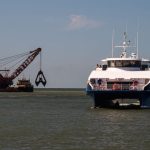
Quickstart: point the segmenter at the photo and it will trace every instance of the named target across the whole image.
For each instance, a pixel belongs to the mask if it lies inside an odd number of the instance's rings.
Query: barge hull
[[[34,91],[33,87],[22,88],[18,87],[20,88],[11,87],[7,87],[9,88],[1,89],[0,88],[0,92],[33,92]]]

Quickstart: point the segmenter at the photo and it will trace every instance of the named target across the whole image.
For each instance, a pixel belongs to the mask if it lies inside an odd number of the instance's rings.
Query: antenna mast
[[[137,59],[139,56],[139,51],[138,44],[139,46],[138,41],[138,36],[139,24],[139,18],[137,18],[137,43],[136,48],[137,46]]]
[[[137,33],[137,47],[136,45],[137,49],[137,59],[138,57],[138,50],[139,52],[138,47],[138,31]]]
[[[114,31],[113,29],[112,36],[112,59],[114,56],[113,57],[114,50]]]

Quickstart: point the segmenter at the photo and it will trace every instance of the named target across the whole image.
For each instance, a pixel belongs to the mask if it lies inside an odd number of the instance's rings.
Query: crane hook
[[[43,70],[40,70],[37,75],[35,81],[36,86],[38,86],[41,82],[43,85],[44,86],[45,86],[47,82],[45,77],[42,71]]]

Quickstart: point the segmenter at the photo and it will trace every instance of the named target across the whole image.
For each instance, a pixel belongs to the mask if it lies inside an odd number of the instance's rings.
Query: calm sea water
[[[85,95],[85,92],[82,90],[77,90],[58,89],[54,90],[37,90],[32,93],[0,93],[0,150],[128,150],[150,150],[150,110],[148,109],[123,110],[107,109],[90,109],[93,103],[91,98]]]

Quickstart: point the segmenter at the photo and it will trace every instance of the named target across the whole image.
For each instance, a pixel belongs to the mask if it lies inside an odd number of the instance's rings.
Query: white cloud
[[[70,15],[70,19],[68,27],[70,30],[75,30],[83,28],[96,28],[101,26],[101,23],[97,21],[89,19],[85,16],[81,15]]]

